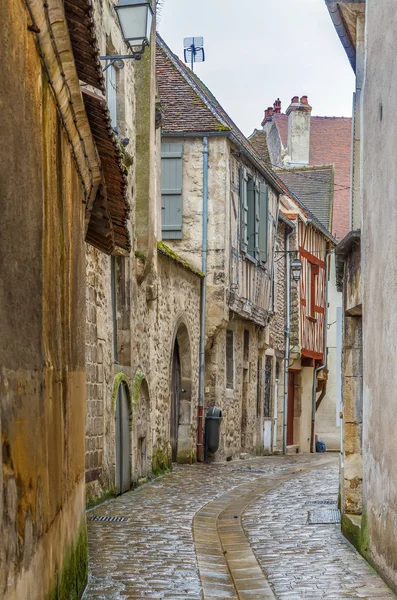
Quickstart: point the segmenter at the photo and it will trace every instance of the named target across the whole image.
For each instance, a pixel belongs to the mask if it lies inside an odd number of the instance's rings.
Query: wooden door
[[[180,410],[181,380],[181,372],[178,345],[176,341],[174,350],[172,368],[171,395],[171,412],[170,419],[171,417],[170,430],[170,441],[172,449],[172,460],[174,463],[177,459],[178,437],[179,418]]]
[[[294,444],[294,403],[295,381],[295,375],[293,372],[289,372],[288,377],[288,401],[287,424],[287,445],[289,446]]]
[[[126,386],[121,384],[118,389],[116,401],[115,429],[116,453],[116,491],[120,494],[130,489],[131,481],[131,467],[130,444],[130,414]]]

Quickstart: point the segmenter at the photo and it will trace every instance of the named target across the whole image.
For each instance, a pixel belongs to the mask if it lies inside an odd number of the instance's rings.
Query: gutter
[[[328,327],[328,290],[329,286],[328,281],[329,270],[328,265],[328,259],[332,252],[333,251],[327,251],[325,259],[326,264],[325,277],[325,298],[326,302],[325,306],[324,323],[324,340],[323,359],[323,363],[314,369],[313,376],[312,401],[312,416],[311,431],[310,452],[315,454],[315,425],[317,408],[316,403],[317,405],[317,374],[325,368],[327,364],[327,349]]]
[[[356,72],[356,51],[349,34],[346,28],[338,6],[338,3],[334,0],[325,0],[329,12],[336,31],[344,48],[352,67],[353,71]]]
[[[203,137],[203,205],[202,228],[202,270],[203,277],[201,281],[201,295],[200,318],[200,341],[199,372],[199,392],[198,415],[197,459],[200,463],[204,461],[204,447],[203,443],[204,435],[204,397],[205,375],[205,345],[206,323],[206,310],[207,288],[206,284],[207,266],[208,232],[208,153],[208,137]]]

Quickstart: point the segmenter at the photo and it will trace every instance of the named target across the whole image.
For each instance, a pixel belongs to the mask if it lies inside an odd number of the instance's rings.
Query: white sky
[[[174,53],[183,59],[183,37],[203,36],[206,53],[206,63],[195,65],[195,70],[242,131],[247,135],[260,126],[264,111],[278,96],[282,101],[282,113],[288,106],[293,95],[307,95],[313,108],[313,115],[332,116],[351,116],[352,95],[354,87],[353,71],[333,26],[324,0],[216,0],[164,0],[158,26],[159,32]]]

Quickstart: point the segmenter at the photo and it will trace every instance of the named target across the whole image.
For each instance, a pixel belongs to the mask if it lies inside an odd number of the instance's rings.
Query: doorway
[[[287,446],[292,446],[294,443],[294,425],[295,403],[295,372],[288,372],[288,401],[287,424]]]
[[[121,494],[129,490],[131,485],[131,463],[130,440],[130,412],[127,389],[126,385],[122,383],[118,388],[116,400],[115,429],[116,453],[116,468],[115,479],[117,493]]]
[[[172,365],[171,392],[171,412],[170,435],[170,440],[172,451],[172,461],[176,462],[178,454],[178,434],[180,415],[180,411],[181,381],[181,369],[178,340],[175,340],[174,350],[173,354]]]

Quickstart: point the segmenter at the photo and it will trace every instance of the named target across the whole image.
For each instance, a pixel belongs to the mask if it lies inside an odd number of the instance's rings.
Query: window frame
[[[225,362],[225,385],[226,389],[231,390],[235,390],[235,334],[233,330],[227,329],[226,332]],[[231,341],[231,351],[232,357],[229,356],[230,346],[230,339]],[[229,366],[231,369],[231,379],[229,376]]]

